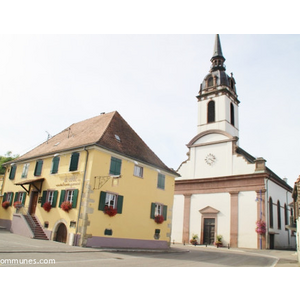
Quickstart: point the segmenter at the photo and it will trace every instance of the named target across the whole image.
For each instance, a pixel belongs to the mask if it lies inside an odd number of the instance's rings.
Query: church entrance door
[[[205,218],[204,221],[204,230],[203,243],[208,245],[212,245],[214,243],[215,237],[215,219],[213,218]]]

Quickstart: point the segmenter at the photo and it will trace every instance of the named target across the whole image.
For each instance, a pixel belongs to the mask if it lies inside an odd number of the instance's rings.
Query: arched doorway
[[[57,228],[56,234],[55,241],[63,243],[66,243],[67,239],[67,229],[65,224],[64,223],[60,223]]]

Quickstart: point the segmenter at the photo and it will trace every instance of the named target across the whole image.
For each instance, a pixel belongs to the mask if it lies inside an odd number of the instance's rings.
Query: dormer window
[[[210,77],[208,80],[208,87],[212,87],[213,85],[213,77]]]

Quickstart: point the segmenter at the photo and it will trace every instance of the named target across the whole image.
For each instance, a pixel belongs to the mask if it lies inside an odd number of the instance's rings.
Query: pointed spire
[[[212,62],[211,71],[220,70],[226,70],[225,65],[224,66],[225,59],[222,52],[221,44],[219,34],[217,34],[215,38],[215,42],[213,55],[210,61]]]
[[[219,34],[216,34],[215,41],[213,56],[214,57],[219,56],[223,57],[221,45]]]

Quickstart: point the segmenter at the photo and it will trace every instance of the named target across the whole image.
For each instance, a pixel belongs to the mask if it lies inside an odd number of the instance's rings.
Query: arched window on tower
[[[207,123],[210,123],[215,122],[215,103],[213,100],[208,103],[207,118]]]
[[[277,215],[278,223],[277,221],[278,229],[281,229],[281,212],[280,203],[278,199],[277,204]]]
[[[234,121],[235,117],[234,112],[234,106],[232,102],[230,105],[230,121],[231,125],[235,126],[235,122]]]
[[[273,204],[271,196],[269,199],[269,227],[272,228],[273,228]]]
[[[210,77],[208,80],[208,87],[212,87],[213,85],[213,77]]]

